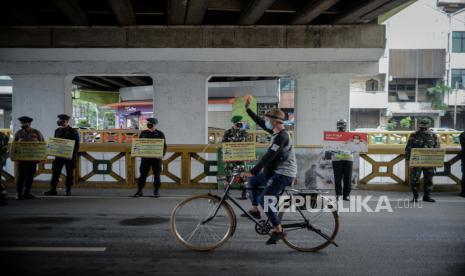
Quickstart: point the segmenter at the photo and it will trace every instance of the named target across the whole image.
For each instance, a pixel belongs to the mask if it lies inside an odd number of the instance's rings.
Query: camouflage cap
[[[429,119],[425,118],[424,118],[420,120],[419,123],[419,127],[429,127],[431,122]]]

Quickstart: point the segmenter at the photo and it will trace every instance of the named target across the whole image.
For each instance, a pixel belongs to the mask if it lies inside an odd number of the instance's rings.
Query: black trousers
[[[19,161],[18,164],[18,172],[17,187],[17,191],[18,195],[29,194],[33,183],[34,174],[36,173],[37,169],[37,162],[31,161]]]
[[[52,164],[52,178],[50,183],[51,189],[52,190],[56,190],[63,167],[65,167],[66,171],[66,179],[65,184],[67,189],[69,190],[73,184],[74,182],[74,174],[75,160],[73,159],[68,159],[57,157],[56,157]]]
[[[461,186],[462,188],[462,194],[465,194],[465,158],[462,158],[461,162],[462,172]]]
[[[160,176],[162,168],[162,161],[161,159],[153,158],[143,158],[141,159],[140,170],[140,176],[138,180],[138,188],[141,189],[145,186],[145,183],[150,170],[151,168],[154,176],[154,183],[153,181],[154,188],[158,189],[160,187],[161,183],[161,178]]]
[[[333,161],[332,164],[333,168],[335,185],[336,195],[338,196],[343,195],[344,197],[350,195],[351,189],[352,172],[353,166],[353,161],[348,161],[344,160],[342,161]],[[342,187],[342,183],[343,181],[343,185]]]
[[[2,204],[6,203],[7,199],[6,188],[3,184],[1,174],[3,171],[3,167],[4,166],[0,165],[0,204]]]

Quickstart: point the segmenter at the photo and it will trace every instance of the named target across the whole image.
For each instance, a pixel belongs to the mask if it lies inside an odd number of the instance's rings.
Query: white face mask
[[[267,129],[273,129],[273,126],[269,120],[270,119],[266,119],[265,121],[265,125]]]
[[[355,144],[359,144],[360,143],[360,139],[353,139],[353,141]]]

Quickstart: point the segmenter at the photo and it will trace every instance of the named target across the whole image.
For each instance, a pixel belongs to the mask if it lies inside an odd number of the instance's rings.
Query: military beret
[[[236,123],[242,121],[243,117],[239,115],[235,115],[237,116],[233,116],[231,120],[232,123]]]
[[[61,114],[57,116],[60,120],[69,120],[70,118],[71,117],[66,114]]]
[[[148,122],[155,125],[158,124],[158,120],[155,118],[148,118],[147,121]]]
[[[26,116],[21,116],[23,117],[19,117],[18,120],[23,123],[31,123],[33,120],[33,118]]]

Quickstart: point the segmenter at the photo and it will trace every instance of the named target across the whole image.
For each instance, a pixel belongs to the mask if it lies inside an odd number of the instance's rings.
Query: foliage
[[[90,127],[90,125],[87,120],[83,119],[79,120],[79,121],[77,125],[77,127],[82,128],[86,127]]]
[[[431,87],[427,89],[427,94],[431,100],[432,106],[433,109],[440,110],[447,110],[448,106],[444,103],[444,96],[445,94],[449,94],[452,92],[452,88],[444,84],[438,84],[437,86]]]
[[[397,123],[396,121],[392,121],[392,122],[387,123],[387,130],[392,131],[396,129],[398,124]]]
[[[401,127],[406,129],[410,129],[411,125],[412,118],[408,117],[408,116],[400,120],[400,125]]]

